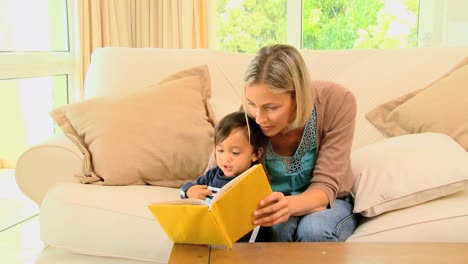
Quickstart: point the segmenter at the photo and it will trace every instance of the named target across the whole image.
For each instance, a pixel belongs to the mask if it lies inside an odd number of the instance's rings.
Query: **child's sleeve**
[[[195,181],[191,182],[186,182],[180,189],[180,196],[183,200],[184,199],[188,198],[186,194],[187,190],[191,187],[195,185],[208,185],[209,179],[212,178],[213,170],[209,170],[209,171],[197,178]]]
[[[186,191],[191,187],[197,183],[194,182],[188,182],[184,184],[180,189],[180,197],[181,199],[185,199],[188,198],[186,194]]]

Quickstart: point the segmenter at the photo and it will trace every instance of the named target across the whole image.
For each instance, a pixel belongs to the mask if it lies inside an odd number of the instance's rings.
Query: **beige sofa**
[[[167,262],[172,244],[146,207],[151,202],[174,199],[178,199],[178,188],[143,185],[125,186],[104,186],[97,184],[80,184],[74,175],[83,171],[84,161],[83,152],[64,135],[58,135],[29,149],[22,155],[17,164],[17,183],[22,191],[40,205],[41,238],[45,244],[79,253],[149,260],[159,263]],[[437,48],[389,50],[302,51],[314,79],[333,80],[353,91],[357,100],[357,118],[353,152],[386,140],[389,136],[377,129],[365,118],[365,114],[379,104],[425,86],[440,77],[468,55],[468,47],[462,48]],[[158,82],[174,72],[194,66],[207,64],[211,78],[212,96],[209,102],[216,120],[239,107],[243,73],[253,54],[240,54],[209,50],[135,49],[125,48],[105,48],[96,50],[92,57],[92,62],[86,77],[85,88],[86,99],[102,96],[124,96]],[[383,209],[386,213],[374,212],[377,216],[365,217],[348,242],[370,241],[374,242],[407,241],[454,242],[468,242],[468,189],[466,179],[460,181],[457,191],[447,191],[439,198],[397,210]]]

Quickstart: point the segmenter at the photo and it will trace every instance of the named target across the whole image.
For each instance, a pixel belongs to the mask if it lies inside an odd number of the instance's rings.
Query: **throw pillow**
[[[466,107],[468,104],[468,58],[465,58],[460,64],[443,76],[426,87],[387,102],[378,106],[366,114],[366,118],[375,126],[393,136],[415,133],[433,132],[444,133],[452,137],[468,151],[468,112]]]
[[[173,187],[179,187],[188,180],[192,180],[202,174],[207,163],[213,146],[213,117],[207,102],[211,95],[210,78],[207,66],[200,66],[173,74],[158,84],[136,93],[122,97],[102,97],[64,106],[53,111],[51,115],[64,132],[80,149],[84,155],[84,171],[76,176],[84,183],[94,183],[106,185],[122,185],[145,184]]]
[[[352,153],[351,158],[353,174],[355,179],[352,192],[355,199],[354,212],[367,217],[375,216],[390,211],[415,205],[453,193],[468,187],[468,153],[450,137],[441,133],[421,133],[394,137],[360,148]]]

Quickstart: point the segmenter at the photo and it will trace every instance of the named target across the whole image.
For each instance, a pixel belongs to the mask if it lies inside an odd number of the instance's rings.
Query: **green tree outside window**
[[[305,0],[302,3],[302,48],[311,49],[342,49],[365,48],[392,48],[417,47],[417,19],[420,0]],[[217,0],[216,5],[216,27],[217,44],[220,49],[228,51],[254,53],[262,46],[273,43],[286,43],[287,35],[287,0]]]

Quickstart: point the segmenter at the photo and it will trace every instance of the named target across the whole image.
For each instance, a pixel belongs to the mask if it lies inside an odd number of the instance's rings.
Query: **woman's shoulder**
[[[332,81],[324,80],[313,80],[312,83],[316,90],[318,95],[342,95],[349,94],[354,96],[352,91],[340,84]]]
[[[332,81],[326,80],[315,80],[311,82],[313,83],[312,84],[315,88],[317,92],[317,96],[319,101],[322,99],[341,97],[350,97],[350,99],[354,100],[354,95],[351,90],[350,90],[346,88],[342,85],[338,83]]]
[[[348,113],[353,115],[356,111],[356,99],[352,91],[346,88],[342,85],[332,81],[322,80],[316,80],[312,82],[312,84],[316,90],[316,106],[319,112],[325,113],[330,113],[330,114],[344,111]]]

